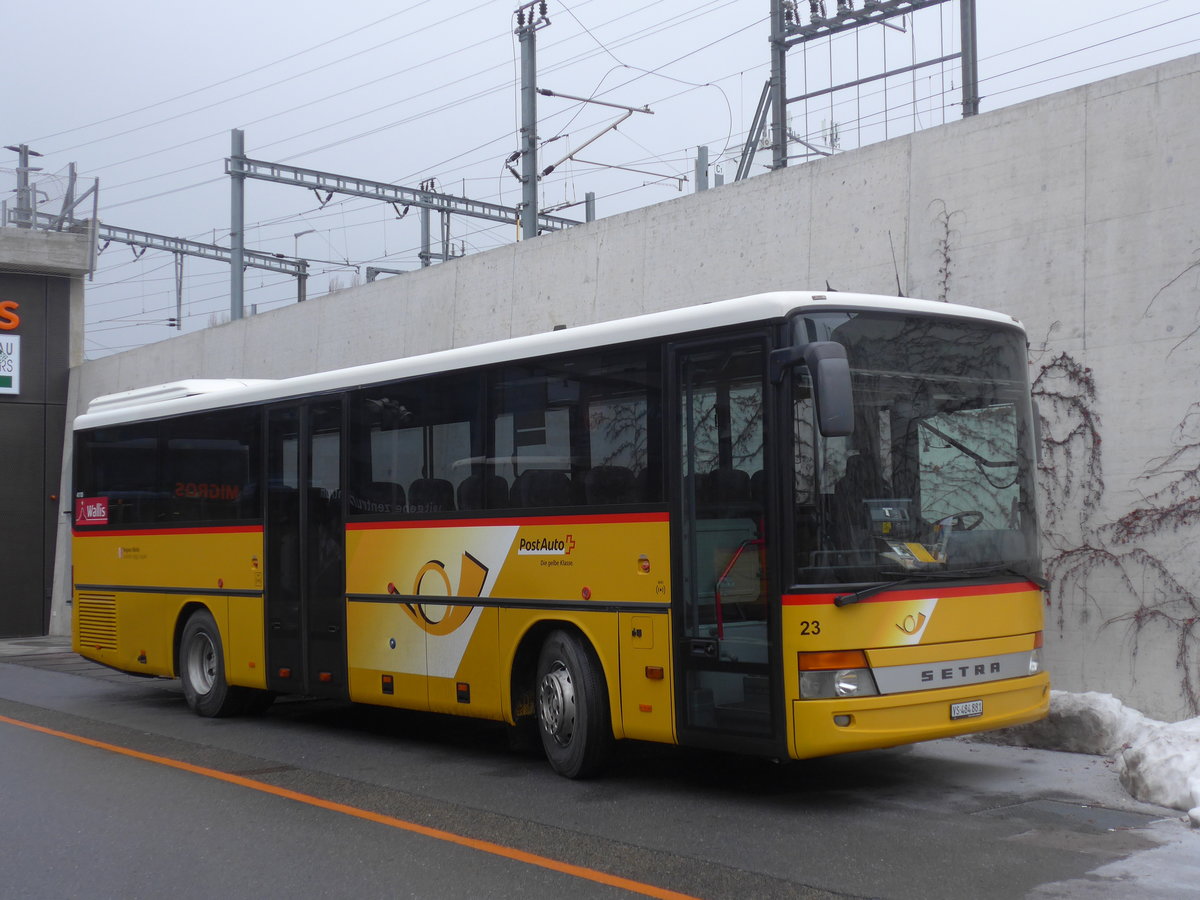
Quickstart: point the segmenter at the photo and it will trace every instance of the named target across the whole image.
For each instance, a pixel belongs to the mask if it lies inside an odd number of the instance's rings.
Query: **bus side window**
[[[659,395],[661,383],[658,347],[651,345],[506,367],[493,378],[488,476],[504,479],[511,508],[626,505],[662,500],[661,456],[657,449],[661,425]]]
[[[479,376],[468,372],[379,385],[357,391],[351,395],[349,453],[349,515],[421,516],[471,508],[484,497],[469,484],[483,447],[479,438]]]

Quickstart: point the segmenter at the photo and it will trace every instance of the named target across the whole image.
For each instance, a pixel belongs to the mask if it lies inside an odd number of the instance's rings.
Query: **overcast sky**
[[[503,164],[517,147],[519,59],[511,0],[359,0],[337,6],[315,0],[212,0],[204,4],[60,0],[52,4],[5,4],[3,60],[8,79],[0,122],[0,145],[26,143],[41,154],[39,179],[53,202],[69,163],[100,183],[100,217],[106,224],[227,245],[230,190],[223,168],[232,128],[244,128],[248,157],[414,187],[432,178],[438,191],[514,206],[521,187]],[[582,220],[584,193],[595,191],[599,217],[690,193],[696,146],[705,145],[727,180],[732,180],[769,67],[767,0],[548,0],[549,25],[538,33],[538,87],[654,111],[631,116],[541,183],[541,205]],[[1200,9],[1194,0],[977,0],[982,112],[1200,51]],[[249,181],[246,214],[248,247],[312,259],[309,297],[364,279],[366,266],[415,269],[420,240],[417,210],[400,219],[389,205],[335,197],[324,206],[304,189]],[[881,82],[789,107],[792,131],[821,152],[840,152],[960,117],[958,64],[947,63]],[[788,63],[789,97],[959,51],[958,3],[950,2],[906,18],[903,32],[878,25],[792,49]],[[176,312],[173,256],[112,244],[87,289],[87,356],[91,358],[173,336],[165,321]],[[621,115],[611,108],[546,97],[539,98],[539,132],[543,166],[561,159]],[[184,331],[206,327],[228,314],[228,267],[190,258],[184,262]],[[450,223],[455,251],[478,252],[513,241],[514,227],[457,217]],[[248,270],[245,301],[263,311],[295,301],[293,278]],[[0,190],[12,192],[16,154],[0,149]],[[756,175],[770,159],[769,151],[756,156]],[[808,21],[809,0],[799,0],[801,20]]]

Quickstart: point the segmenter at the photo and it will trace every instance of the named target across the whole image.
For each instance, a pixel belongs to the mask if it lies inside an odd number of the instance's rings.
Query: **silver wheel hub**
[[[576,716],[576,701],[574,685],[569,672],[561,662],[556,662],[543,677],[539,685],[538,694],[539,717],[542,729],[559,744],[565,746],[570,742],[575,728]]]
[[[202,695],[209,693],[212,689],[216,679],[217,656],[214,644],[208,635],[202,632],[194,636],[188,648],[186,663],[189,680],[198,693]]]

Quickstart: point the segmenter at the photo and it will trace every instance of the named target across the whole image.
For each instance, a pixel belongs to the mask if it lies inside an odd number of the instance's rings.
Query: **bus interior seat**
[[[750,477],[750,498],[757,503],[761,504],[765,502],[765,474],[763,470],[759,469],[754,472]]]
[[[499,509],[507,508],[509,504],[509,492],[508,485],[504,478],[498,475],[486,475],[472,474],[463,480],[458,487],[457,492],[458,507],[460,510]]]
[[[743,502],[751,500],[750,478],[744,471],[730,467],[720,467],[711,471],[705,476],[706,484],[706,493],[711,502],[719,504],[733,502]]]
[[[404,510],[406,502],[404,489],[400,484],[392,482],[374,481],[363,486],[361,494],[351,494],[350,503],[353,508],[361,512],[400,512]]]
[[[421,478],[413,481],[410,486],[408,496],[410,511],[423,512],[436,512],[453,511],[455,507],[454,486],[449,480],[438,478]]]
[[[863,548],[870,544],[870,524],[866,504],[866,500],[892,497],[891,490],[882,475],[877,460],[862,454],[856,454],[847,458],[845,473],[835,484],[833,493],[834,503],[834,513],[831,518],[835,539],[841,548]]]
[[[536,508],[569,506],[573,504],[572,482],[565,472],[545,469],[529,469],[519,475],[513,485],[511,497],[514,506],[526,508]]]
[[[597,466],[588,471],[584,478],[584,484],[586,500],[589,505],[607,505],[639,502],[640,498],[636,478],[631,469],[620,466]]]

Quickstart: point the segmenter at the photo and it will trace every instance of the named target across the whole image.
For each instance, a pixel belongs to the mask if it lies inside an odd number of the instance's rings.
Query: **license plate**
[[[950,707],[950,716],[952,720],[979,717],[983,715],[983,700],[973,700],[959,703],[952,703]]]

